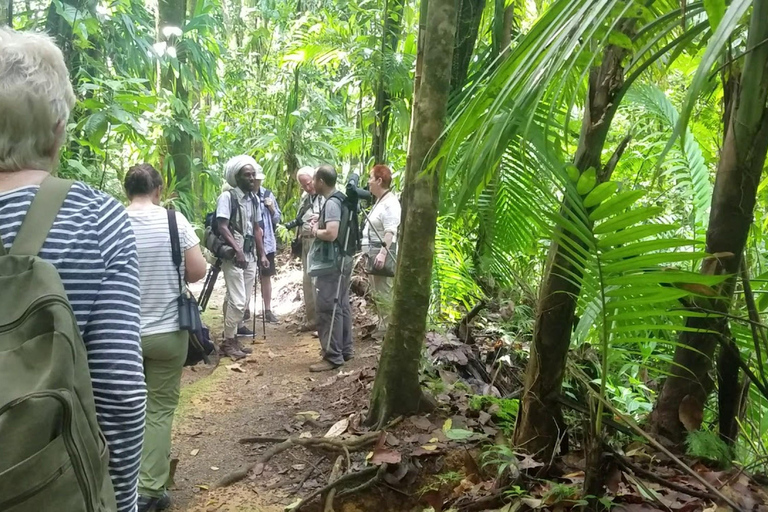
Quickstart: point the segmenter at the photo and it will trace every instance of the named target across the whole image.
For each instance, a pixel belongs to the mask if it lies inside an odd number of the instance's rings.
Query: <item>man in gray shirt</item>
[[[323,360],[309,367],[311,372],[334,370],[353,357],[352,338],[352,320],[349,296],[349,283],[352,267],[351,256],[345,255],[340,263],[339,268],[315,279],[316,297],[316,306],[318,329],[323,355]],[[352,239],[354,233],[344,233],[340,231],[350,229],[351,224],[349,220],[350,212],[344,211],[346,207],[342,202],[343,195],[335,191],[337,174],[331,165],[322,165],[317,170],[314,177],[314,184],[316,192],[325,198],[325,203],[317,221],[312,224],[312,232],[316,239],[314,243],[333,243],[346,250],[348,241]],[[334,312],[334,304],[338,296],[338,303]]]

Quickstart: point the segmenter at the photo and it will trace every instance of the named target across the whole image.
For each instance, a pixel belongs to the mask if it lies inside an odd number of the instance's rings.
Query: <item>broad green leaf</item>
[[[664,208],[653,206],[633,209],[617,216],[613,217],[598,225],[593,230],[595,234],[608,234],[633,225],[643,221],[646,221],[660,214]]]
[[[446,437],[452,440],[465,440],[471,438],[476,434],[472,431],[461,429],[450,429],[445,431]]]
[[[618,183],[610,181],[598,185],[590,192],[584,200],[584,208],[590,208],[600,204],[613,194],[615,193],[618,187]]]
[[[649,224],[629,228],[619,232],[607,235],[599,239],[597,244],[599,249],[604,249],[625,244],[639,240],[675,230],[678,226],[665,224]]]
[[[713,31],[716,30],[726,11],[726,4],[725,0],[703,0],[703,4]]]
[[[612,31],[609,35],[608,40],[609,44],[613,45],[629,50],[633,50],[633,45],[631,39],[625,34],[621,32],[617,31]]]
[[[645,195],[645,191],[641,190],[632,190],[630,191],[622,192],[600,204],[589,216],[591,221],[597,221],[619,213],[628,207],[636,203],[639,199]]]
[[[578,180],[577,185],[577,191],[579,195],[584,196],[588,194],[595,186],[597,178],[596,171],[594,167],[590,167],[585,171],[581,175]]]
[[[600,258],[604,261],[613,261],[652,252],[683,247],[690,247],[693,241],[682,239],[672,239],[661,239],[649,240],[628,244],[618,248],[609,250],[603,253]],[[705,257],[706,253],[687,253],[690,259],[694,259],[698,257]]]

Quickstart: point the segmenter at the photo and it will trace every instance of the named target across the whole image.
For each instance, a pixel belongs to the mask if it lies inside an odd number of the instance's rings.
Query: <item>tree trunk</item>
[[[12,29],[13,27],[14,7],[13,0],[5,0],[5,6],[6,8],[4,13],[3,10],[0,10],[1,17],[0,18],[0,23],[7,24],[8,27]]]
[[[430,289],[439,194],[440,161],[435,162],[435,167],[423,172],[431,164],[439,149],[441,135],[445,125],[448,101],[451,90],[451,67],[456,29],[457,13],[457,0],[429,0],[423,56],[423,78],[415,98],[403,196],[403,226],[395,280],[392,318],[385,336],[373,390],[368,420],[369,424],[383,424],[391,415],[405,415],[417,413],[426,405],[419,381],[419,368],[425,333],[430,297]]]
[[[181,111],[177,108],[173,109],[174,126],[165,128],[170,133],[166,138],[166,142],[173,164],[177,190],[182,193],[192,191],[192,135],[181,128],[184,121],[188,119],[188,93],[181,77],[176,77],[171,69],[161,71],[161,86],[165,89],[172,91],[181,102]],[[164,30],[169,27],[174,27],[180,30],[184,27],[186,19],[187,2],[183,0],[158,0],[157,38],[161,42],[165,42],[170,46],[175,46],[178,40],[176,36],[167,35]],[[184,55],[178,54],[179,66],[183,66]]]
[[[375,112],[371,151],[375,164],[381,164],[386,163],[386,149],[392,98],[388,86],[386,65],[392,55],[396,52],[400,35],[405,2],[404,0],[386,0],[381,45],[381,67],[379,71],[379,82],[377,88],[374,108]]]
[[[563,378],[580,287],[576,283],[581,276],[580,271],[572,265],[568,253],[557,241],[568,235],[558,228],[549,249],[545,272],[540,289],[540,295],[529,362],[527,366],[522,399],[513,443],[547,462],[551,461],[560,440],[566,431],[558,398]],[[591,167],[601,171],[601,156],[609,129],[620,100],[619,95],[624,84],[624,74],[621,62],[627,51],[612,45],[607,47],[601,65],[590,71],[588,94],[579,142],[574,158],[574,164],[582,173]],[[598,183],[610,179],[610,172],[598,172]],[[561,212],[567,216],[573,208],[566,202]]]
[[[461,5],[457,25],[457,31],[452,69],[451,83],[453,84],[453,95],[457,95],[465,84],[467,78],[469,67],[474,50],[485,5],[485,0],[461,0]]]
[[[730,89],[732,96],[728,110],[730,114],[717,172],[707,234],[706,249],[707,253],[731,253],[730,257],[712,258],[704,261],[700,270],[702,274],[735,276],[738,271],[753,217],[757,188],[765,162],[768,148],[768,48],[764,43],[768,38],[768,0],[755,0],[750,25],[741,77]],[[685,397],[690,395],[702,410],[707,397],[712,390],[713,383],[709,373],[720,335],[701,332],[684,332],[680,337],[682,346],[677,347],[669,375],[664,384],[651,417],[651,424],[654,431],[677,443],[684,441],[685,429],[679,418],[679,407]],[[735,285],[735,277],[731,277],[719,287],[720,300],[712,301],[708,308],[726,312],[730,305]],[[687,326],[722,333],[727,332],[727,321],[722,318],[692,318],[687,322]],[[733,358],[725,357],[721,362],[729,366],[734,364]],[[733,373],[730,368],[720,368],[721,375]]]

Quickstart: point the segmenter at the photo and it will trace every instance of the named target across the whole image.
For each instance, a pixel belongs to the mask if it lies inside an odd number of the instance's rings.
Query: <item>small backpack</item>
[[[109,453],[105,438],[99,429],[85,345],[56,267],[37,257],[73,182],[48,177],[43,182],[19,230],[15,242],[8,253],[0,242],[0,287],[7,292],[0,294],[0,455],[0,509],[4,512],[101,512],[118,510],[108,470]]]
[[[330,196],[328,200],[334,199],[338,200],[341,204],[342,213],[339,228],[339,233],[336,242],[344,255],[348,256],[352,256],[359,251],[361,243],[357,215],[354,204],[342,192],[336,191]]]
[[[341,207],[341,218],[339,224],[338,236],[333,243],[315,239],[308,255],[309,265],[308,274],[313,277],[318,277],[333,274],[337,272],[346,273],[352,269],[345,266],[346,258],[354,255],[358,250],[360,244],[359,231],[356,212],[353,204],[343,193],[336,191],[326,201],[325,205],[321,211],[320,215],[324,220],[325,208],[330,200],[339,200]]]
[[[203,241],[206,248],[217,258],[228,260],[233,260],[235,257],[235,250],[225,242],[218,230],[217,213],[215,210],[206,214],[205,221],[205,227]],[[240,211],[236,196],[231,190],[228,193],[230,200],[230,225],[234,227],[239,226],[238,220],[240,216]]]

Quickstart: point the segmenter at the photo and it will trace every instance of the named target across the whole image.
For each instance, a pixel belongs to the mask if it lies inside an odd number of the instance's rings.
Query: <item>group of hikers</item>
[[[261,185],[266,175],[252,156],[239,155],[224,164],[225,189],[218,199],[213,222],[202,242],[184,214],[160,207],[164,179],[150,163],[130,167],[123,180],[128,206],[82,183],[53,178],[75,97],[61,50],[45,35],[0,28],[0,287],[0,417],[0,510],[5,512],[90,511],[145,512],[168,509],[172,421],[179,400],[181,376],[190,341],[186,284],[202,280],[209,268],[203,251],[215,251],[226,285],[220,353],[237,360],[252,352],[240,339],[253,334],[245,321],[256,312],[253,289],[260,286],[264,322],[279,322],[272,310],[271,277],[275,275],[276,233],[283,217],[275,196]],[[317,372],[336,369],[353,357],[352,320],[348,289],[356,255],[361,254],[379,307],[380,329],[387,323],[386,304],[391,293],[401,204],[391,191],[392,173],[385,165],[373,166],[367,184],[373,206],[358,230],[358,198],[367,192],[348,182],[346,195],[337,190],[337,173],[331,165],[301,168],[295,177],[303,191],[296,218],[282,225],[295,231],[303,267],[304,331],[318,331],[321,359],[308,369]]]

